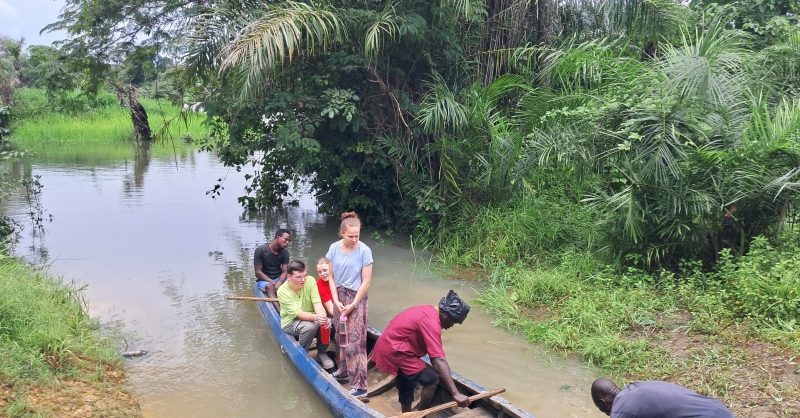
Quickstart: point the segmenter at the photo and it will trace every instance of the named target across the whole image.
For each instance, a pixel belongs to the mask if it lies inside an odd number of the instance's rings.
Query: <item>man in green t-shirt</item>
[[[321,300],[316,282],[312,277],[307,276],[307,269],[304,263],[294,259],[288,263],[286,285],[278,288],[277,294],[281,308],[281,326],[285,332],[298,338],[300,344],[308,351],[315,336],[317,337],[318,360],[325,370],[334,367],[333,361],[327,356],[327,344],[322,344],[322,339],[319,331],[320,327],[330,328],[331,324]]]

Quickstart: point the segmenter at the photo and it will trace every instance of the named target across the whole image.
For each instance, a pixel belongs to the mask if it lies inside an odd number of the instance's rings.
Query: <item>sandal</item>
[[[348,382],[350,377],[346,374],[341,374],[338,370],[331,374],[332,377],[338,381],[343,382]]]

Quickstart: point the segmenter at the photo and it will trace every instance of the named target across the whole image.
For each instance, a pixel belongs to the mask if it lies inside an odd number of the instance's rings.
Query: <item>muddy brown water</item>
[[[188,146],[168,144],[138,150],[127,144],[75,148],[41,147],[31,159],[12,168],[17,176],[39,175],[44,186],[41,202],[53,221],[44,224],[44,233],[34,234],[25,214],[29,207],[19,192],[6,197],[5,210],[26,227],[16,252],[36,262],[48,264],[51,271],[85,285],[91,312],[105,323],[119,326],[124,337],[121,350],[149,350],[145,357],[127,360],[132,393],[141,403],[146,417],[247,417],[251,416],[324,417],[330,414],[278,347],[254,302],[226,301],[226,295],[251,296],[253,248],[267,241],[279,226],[293,230],[291,257],[309,261],[322,256],[337,237],[337,222],[317,212],[313,198],[302,197],[297,205],[260,214],[244,212],[235,199],[244,189],[242,174],[224,167],[213,154],[199,152]],[[492,326],[492,321],[475,303],[466,323],[443,332],[444,349],[453,370],[489,389],[506,387],[503,397],[538,417],[599,417],[587,392],[593,373],[572,362],[557,360],[518,336]],[[408,238],[378,239],[366,228],[361,239],[373,249],[375,264],[369,304],[370,324],[381,329],[402,309],[418,304],[435,304],[452,287],[468,300],[476,296],[479,284],[445,277],[429,267],[429,255],[411,251]],[[225,179],[223,194],[213,200],[206,193],[220,179]]]

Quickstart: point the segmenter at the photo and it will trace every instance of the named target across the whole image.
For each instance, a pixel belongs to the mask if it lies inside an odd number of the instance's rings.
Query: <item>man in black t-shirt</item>
[[[642,381],[629,383],[621,389],[612,381],[606,378],[601,378],[594,381],[591,387],[591,394],[594,402],[597,407],[612,418],[733,418],[733,415],[719,400],[701,395],[689,389],[668,382],[658,381]]]
[[[259,288],[270,298],[277,298],[277,289],[286,281],[287,275],[287,268],[290,258],[289,253],[286,249],[291,241],[291,236],[289,231],[285,229],[279,229],[276,233],[273,241],[267,244],[262,245],[256,248],[254,254],[254,269]],[[279,313],[279,303],[273,302],[275,308]]]

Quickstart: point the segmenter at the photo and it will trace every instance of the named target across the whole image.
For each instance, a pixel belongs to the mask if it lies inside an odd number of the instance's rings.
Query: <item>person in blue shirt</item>
[[[733,418],[733,415],[719,400],[701,395],[689,389],[668,382],[658,381],[642,381],[629,383],[620,389],[614,382],[606,378],[599,378],[592,383],[591,390],[591,396],[596,406],[603,412],[613,418]]]
[[[367,351],[366,347],[368,306],[368,291],[372,278],[373,258],[371,249],[360,240],[361,221],[355,212],[342,213],[339,235],[343,238],[331,245],[325,257],[331,261],[329,280],[334,306],[334,326],[337,330],[337,342],[339,346],[339,369],[332,375],[339,381],[349,380],[351,387],[350,393],[357,397],[365,397],[367,392]]]

